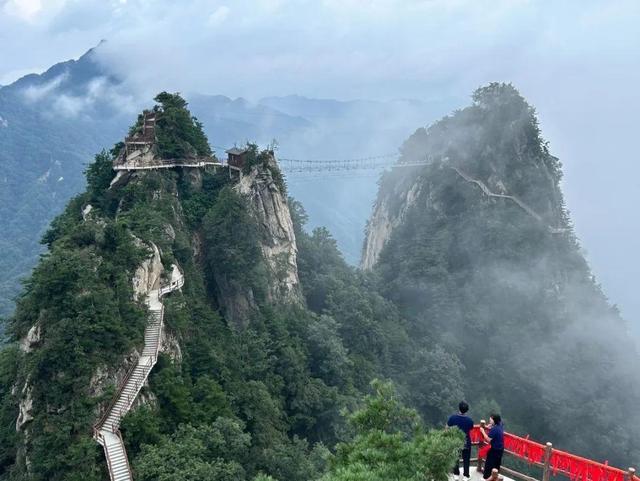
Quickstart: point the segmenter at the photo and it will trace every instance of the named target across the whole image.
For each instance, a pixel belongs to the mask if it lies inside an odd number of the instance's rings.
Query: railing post
[[[546,444],[544,459],[543,474],[542,481],[549,481],[551,472],[550,465],[552,454],[553,449],[552,448],[552,443],[548,442]]]
[[[625,474],[625,481],[634,481],[635,475],[636,470],[633,468],[631,467],[630,466]]]
[[[476,468],[477,472],[482,472],[483,470],[483,461],[478,454],[477,466]],[[480,427],[483,428],[486,426],[486,422],[483,418],[480,422]],[[478,452],[484,441],[484,438],[481,437],[478,449]]]

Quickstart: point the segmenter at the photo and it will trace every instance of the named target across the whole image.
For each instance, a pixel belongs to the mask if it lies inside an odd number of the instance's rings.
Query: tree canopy
[[[201,124],[187,109],[187,102],[177,93],[173,94],[162,92],[153,99],[158,103],[154,109],[159,114],[156,124],[156,130],[158,154],[163,158],[170,159],[188,158],[198,156],[210,156],[212,152]]]

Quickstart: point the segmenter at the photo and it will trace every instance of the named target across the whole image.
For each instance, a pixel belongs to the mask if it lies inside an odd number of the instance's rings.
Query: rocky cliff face
[[[399,167],[383,176],[373,214],[368,225],[361,263],[363,268],[372,269],[394,229],[404,222],[409,209],[435,207],[444,213],[448,208],[448,202],[442,203],[442,192],[447,189],[453,194],[456,188],[478,194],[481,202],[520,210],[526,217],[555,234],[570,233],[559,184],[561,177],[560,162],[549,153],[546,143],[539,141],[539,130],[533,109],[514,91],[493,85],[479,90],[474,105],[441,120],[428,128],[419,128],[402,146],[399,164],[423,163],[425,167]]]
[[[243,175],[235,188],[237,192],[246,197],[249,203],[251,214],[259,225],[260,235],[260,248],[270,270],[269,297],[275,301],[301,301],[297,264],[297,245],[290,212],[286,200],[285,195],[274,179],[272,173],[272,169],[278,169],[275,159],[271,155],[266,166],[254,166],[248,175]]]
[[[372,216],[367,226],[361,263],[362,269],[369,270],[373,268],[384,246],[389,239],[394,229],[401,224],[408,209],[414,205],[420,190],[420,183],[415,179],[407,178],[405,182],[396,183],[389,192],[381,192],[376,202]]]
[[[244,274],[237,276],[215,262],[211,267],[217,288],[218,300],[228,321],[238,329],[244,329],[258,310],[261,303],[272,305],[287,303],[303,304],[297,268],[297,245],[290,212],[286,200],[286,195],[281,185],[274,177],[278,168],[272,153],[262,152],[260,161],[234,181],[232,192],[241,199],[243,209],[248,216],[244,219],[231,219],[232,224],[251,224],[247,229],[254,234],[258,252],[254,259],[255,267],[261,273],[253,275],[248,272],[254,270],[249,266],[244,266]],[[205,253],[215,247],[216,240],[209,239],[197,247]],[[231,243],[225,251],[238,249],[244,239],[231,239]],[[243,236],[250,234],[245,231],[236,235]],[[255,276],[259,277],[261,281],[255,282]],[[246,251],[243,256],[250,255]]]
[[[143,262],[136,270],[132,281],[135,299],[141,301],[154,289],[158,289],[160,284],[160,279],[163,269],[160,253],[156,245],[151,243],[151,256]],[[142,241],[136,240],[138,246],[143,246]]]

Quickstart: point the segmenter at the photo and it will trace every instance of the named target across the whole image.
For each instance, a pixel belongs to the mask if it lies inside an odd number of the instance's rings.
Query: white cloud
[[[41,0],[8,0],[4,5],[3,10],[6,14],[14,16],[26,21],[31,21],[42,11],[42,4]]]
[[[1,10],[8,16],[19,19],[29,25],[34,25],[43,22],[47,22],[64,9],[64,8],[70,1],[76,3],[84,1],[82,0],[5,0]]]
[[[75,117],[86,113],[97,104],[101,103],[122,112],[134,113],[138,111],[139,101],[135,101],[129,94],[121,92],[120,87],[112,84],[106,77],[95,77],[89,81],[86,90],[83,95],[73,95],[66,93],[59,93],[52,97],[51,108],[58,114],[68,117]]]
[[[46,82],[38,85],[30,85],[23,90],[22,93],[26,100],[30,102],[36,102],[53,93],[69,76],[68,72],[65,72]]]

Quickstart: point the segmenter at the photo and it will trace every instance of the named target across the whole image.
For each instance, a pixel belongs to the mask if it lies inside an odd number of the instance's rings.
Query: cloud
[[[49,115],[60,115],[66,117],[75,117],[87,114],[93,114],[92,109],[102,106],[112,111],[131,114],[137,112],[143,100],[135,98],[129,90],[128,86],[113,83],[107,76],[97,76],[90,79],[83,85],[75,85],[73,90],[64,89],[64,84],[70,77],[69,70],[61,74],[50,80],[40,84],[27,86],[21,92],[26,102],[39,104],[42,111]],[[77,89],[81,89],[80,94]]]
[[[29,25],[32,25],[43,22],[47,22],[54,17],[58,13],[64,9],[67,4],[71,1],[78,2],[82,0],[4,0],[1,11],[6,15],[15,19],[16,18]]]
[[[75,95],[67,93],[57,93],[51,97],[51,109],[56,113],[68,117],[75,117],[88,113],[99,104],[107,106],[111,109],[121,112],[133,114],[139,110],[139,100],[135,100],[131,95],[123,91],[121,87],[110,82],[109,78],[103,77],[95,77],[88,82],[85,91],[82,95]]]
[[[34,19],[37,14],[42,11],[42,4],[41,0],[9,0],[3,5],[3,10],[6,14],[14,16],[26,21],[30,21]]]
[[[22,93],[25,99],[30,102],[36,102],[53,93],[69,76],[68,72],[65,72],[48,81],[38,85],[30,85],[23,90]]]

